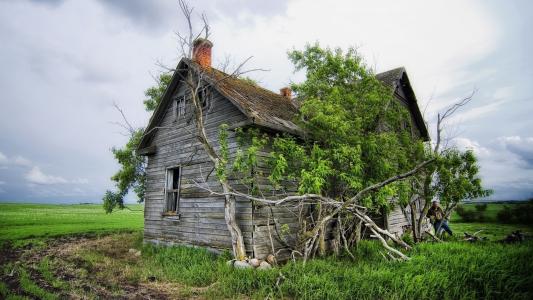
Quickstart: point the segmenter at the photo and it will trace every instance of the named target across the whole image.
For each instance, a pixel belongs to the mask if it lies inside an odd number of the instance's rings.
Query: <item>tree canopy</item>
[[[130,128],[130,137],[127,143],[123,147],[119,148],[113,147],[111,150],[115,158],[121,167],[111,178],[115,183],[116,187],[116,191],[107,190],[103,198],[104,208],[107,213],[111,213],[115,208],[124,209],[124,199],[132,188],[140,203],[144,201],[145,189],[145,158],[136,154],[137,147],[142,138],[144,132],[144,128]],[[168,73],[161,73],[156,79],[156,85],[149,88],[145,91],[145,100],[143,101],[146,112],[153,112],[161,100],[171,80],[172,75]]]
[[[364,63],[360,55],[352,48],[345,52],[340,49],[323,48],[317,44],[309,45],[302,51],[295,50],[288,53],[297,71],[305,71],[306,81],[291,86],[296,93],[301,104],[296,122],[305,133],[304,137],[278,135],[273,138],[251,131],[257,145],[260,139],[268,139],[262,144],[271,143],[269,179],[274,186],[287,181],[297,182],[299,194],[320,194],[341,200],[351,197],[364,187],[384,180],[394,175],[412,169],[424,156],[423,141],[417,136],[408,111],[393,95],[392,90],[381,83]],[[390,197],[397,196],[407,197],[409,186],[403,182],[397,182],[386,187],[364,199],[364,204],[370,207],[380,208],[388,205]],[[238,154],[236,162],[242,170],[243,162]],[[247,158],[248,163],[254,163],[254,159]],[[246,155],[250,157],[250,149],[246,149]]]

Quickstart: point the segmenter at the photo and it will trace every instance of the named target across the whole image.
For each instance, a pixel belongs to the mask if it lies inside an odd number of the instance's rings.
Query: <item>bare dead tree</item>
[[[180,76],[182,81],[188,87],[187,92],[193,107],[194,114],[195,134],[198,141],[200,142],[210,161],[214,164],[215,168],[223,167],[226,163],[223,157],[216,151],[212,141],[210,141],[206,132],[205,123],[206,114],[203,110],[200,94],[202,90],[210,86],[215,86],[231,77],[236,77],[246,73],[264,69],[258,69],[244,70],[244,65],[253,57],[249,57],[236,66],[234,71],[220,78],[214,79],[213,76],[209,76],[210,67],[205,68],[194,63],[189,64],[189,68],[184,76],[180,70],[169,68],[160,63],[158,65],[169,71],[173,71]],[[179,8],[185,20],[187,26],[187,30],[185,34],[176,32],[179,48],[183,57],[192,60],[194,53],[194,44],[201,38],[207,41],[210,35],[210,29],[207,17],[203,14],[200,15],[202,23],[200,30],[196,32],[193,25],[193,14],[194,8],[189,5],[185,0],[178,0]],[[217,178],[222,188],[225,201],[224,208],[224,213],[226,224],[232,240],[233,253],[236,259],[243,260],[246,256],[244,241],[242,232],[236,221],[236,200],[235,195],[231,194],[232,189],[229,181],[225,178]]]
[[[431,205],[430,193],[436,174],[436,169],[428,168],[421,174],[422,182],[419,182],[420,189],[418,194],[408,203],[411,211],[411,224],[413,232],[413,237],[415,241],[419,241],[422,237],[423,234],[429,234],[433,239],[439,240],[430,231],[424,229],[427,214]],[[450,106],[443,111],[437,114],[436,133],[436,141],[433,147],[430,146],[431,156],[435,157],[441,154],[448,149],[449,141],[454,138],[443,136],[446,129],[446,122],[459,110],[471,102],[478,89],[473,89],[471,93]],[[455,203],[446,207],[446,214],[449,215],[457,203]],[[420,200],[424,200],[422,206]],[[417,209],[417,201],[419,209]]]

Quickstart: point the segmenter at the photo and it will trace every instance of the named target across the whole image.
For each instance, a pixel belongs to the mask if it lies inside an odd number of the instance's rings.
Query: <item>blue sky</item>
[[[293,81],[302,81],[302,74],[295,74],[286,56],[287,51],[317,41],[325,46],[342,47],[356,46],[378,72],[405,65],[423,111],[432,131],[437,112],[477,89],[473,102],[454,117],[447,126],[447,136],[453,138],[450,143],[477,152],[481,166],[481,175],[487,187],[495,190],[492,199],[524,199],[533,196],[533,70],[531,31],[533,27],[533,4],[529,1],[244,1],[237,0],[214,1],[190,1],[196,12],[204,11],[209,17],[212,29],[213,57],[215,65],[230,57],[237,62],[253,55],[249,68],[260,67],[271,71],[249,74],[273,92]],[[59,202],[99,202],[105,189],[114,187],[109,178],[118,167],[109,150],[124,143],[127,139],[113,122],[121,118],[111,105],[116,101],[136,126],[144,126],[150,116],[142,109],[143,91],[154,83],[152,76],[161,71],[156,60],[172,66],[179,60],[175,32],[184,29],[175,1],[102,1],[35,0],[31,1],[0,1],[0,87],[2,91],[0,115],[0,201]]]

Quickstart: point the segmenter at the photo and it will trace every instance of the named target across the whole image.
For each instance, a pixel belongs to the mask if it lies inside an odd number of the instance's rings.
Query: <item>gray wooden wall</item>
[[[178,118],[175,110],[177,102],[173,101],[166,110],[166,114],[158,126],[163,128],[157,130],[152,141],[157,147],[156,153],[148,156],[147,171],[144,238],[148,242],[187,244],[202,246],[218,249],[231,249],[231,239],[224,218],[224,198],[219,196],[213,196],[204,190],[196,186],[192,181],[200,182],[211,172],[206,182],[209,187],[215,190],[220,190],[212,165],[201,145],[196,139],[191,107],[187,107],[187,114]],[[226,99],[214,90],[213,95],[205,120],[206,129],[209,139],[214,142],[218,151],[218,134],[219,126],[224,123],[231,124],[247,119],[239,110]],[[166,208],[165,194],[165,178],[166,168],[178,165],[182,165],[182,172],[180,210],[181,217],[178,221],[174,218],[162,216]],[[250,201],[244,200],[237,200],[237,218],[244,235],[247,251],[252,252],[252,206]],[[234,155],[236,148],[234,133],[229,136],[230,154]],[[176,91],[176,96],[183,95],[184,90],[183,86]]]
[[[156,131],[152,141],[157,147],[156,153],[148,157],[146,190],[144,238],[146,242],[187,244],[218,249],[231,249],[231,240],[224,218],[224,198],[220,196],[212,196],[209,192],[197,187],[192,181],[201,182],[207,178],[206,184],[213,190],[220,191],[220,186],[213,171],[213,167],[201,145],[196,139],[191,106],[187,108],[187,115],[176,117],[176,101],[166,108],[166,114],[158,126],[163,127]],[[237,219],[244,236],[247,251],[250,256],[262,258],[273,252],[278,254],[278,259],[282,260],[287,259],[290,252],[287,248],[287,244],[294,247],[297,243],[300,230],[300,218],[307,213],[300,207],[269,207],[243,199],[237,199]],[[247,120],[245,116],[228,100],[214,90],[205,121],[208,136],[218,151],[218,134],[219,126],[224,123],[229,125]],[[162,215],[166,210],[165,189],[165,178],[166,168],[182,165],[180,212],[180,220]],[[387,216],[387,225],[391,232],[401,234],[403,227],[410,224],[398,207]],[[263,173],[259,181],[261,190],[270,190],[267,169],[263,168]],[[237,149],[234,133],[229,133],[230,158],[234,156]],[[282,193],[289,194],[296,194],[296,187],[287,182]],[[267,146],[259,155],[266,159],[270,150]],[[240,186],[234,180],[233,185],[245,192],[249,187]],[[177,90],[175,96],[183,95],[184,87]],[[274,191],[269,196],[280,195],[279,191]],[[289,230],[282,230],[283,226]]]
[[[410,226],[410,222],[408,218],[406,218],[409,217],[409,211],[407,210],[404,215],[404,213],[399,205],[396,205],[396,206],[392,211],[388,213],[387,218],[387,227],[388,231],[399,236],[403,234],[406,227]]]

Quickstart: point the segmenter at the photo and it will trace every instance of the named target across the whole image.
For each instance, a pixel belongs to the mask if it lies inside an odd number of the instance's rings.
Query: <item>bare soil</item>
[[[11,293],[34,299],[38,298],[23,290],[20,281],[20,269],[24,268],[33,282],[41,288],[63,299],[89,299],[93,298],[112,299],[203,299],[202,295],[210,287],[202,288],[185,287],[176,283],[160,282],[155,278],[138,278],[133,280],[127,276],[136,275],[134,271],[128,274],[127,270],[132,269],[139,270],[142,266],[142,258],[129,251],[133,244],[134,234],[116,234],[102,237],[96,237],[84,236],[59,238],[49,241],[46,247],[38,249],[28,246],[24,248],[14,248],[9,245],[2,247],[0,254],[0,265],[4,271],[0,274],[0,281],[6,283]],[[54,264],[51,270],[55,278],[64,284],[65,288],[54,287],[52,283],[47,281],[38,270],[39,263],[46,258]],[[89,259],[93,256],[98,258],[93,261]]]

